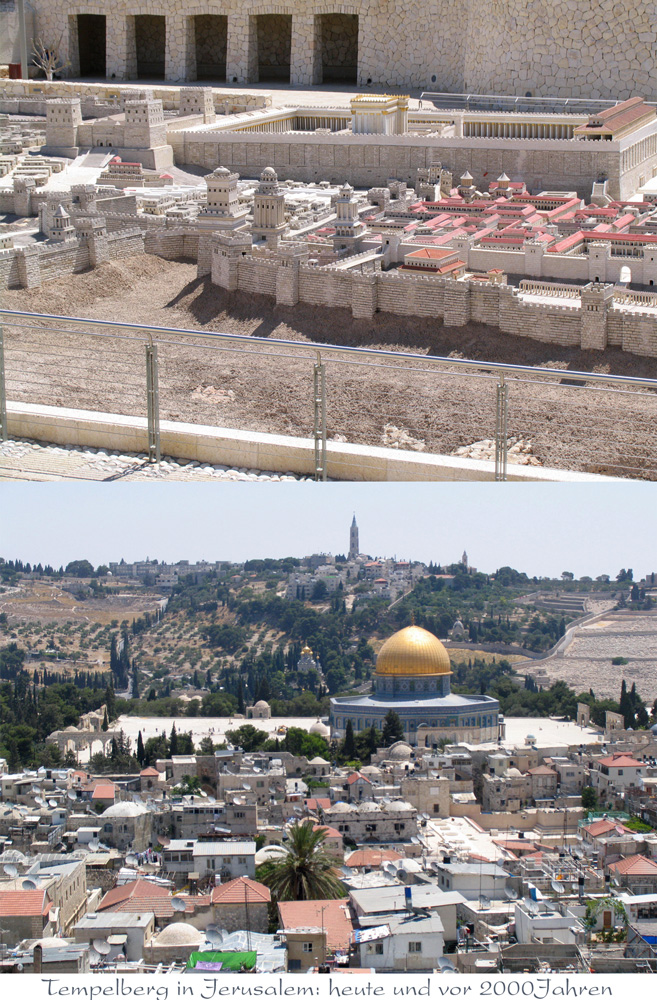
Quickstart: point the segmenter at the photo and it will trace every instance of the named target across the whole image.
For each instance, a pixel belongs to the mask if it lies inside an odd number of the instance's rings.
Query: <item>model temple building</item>
[[[381,729],[388,711],[393,710],[401,720],[407,742],[419,746],[429,746],[444,738],[460,742],[479,743],[498,739],[500,722],[499,702],[490,696],[452,694],[450,688],[451,666],[447,650],[433,634],[414,624],[397,632],[385,641],[377,657],[373,691],[372,695],[331,699],[331,727],[334,738],[344,738],[347,724],[350,720],[355,733],[373,727]]]

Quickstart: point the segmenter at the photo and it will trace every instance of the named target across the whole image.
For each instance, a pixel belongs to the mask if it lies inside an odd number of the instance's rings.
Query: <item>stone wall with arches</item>
[[[651,100],[657,96],[657,23],[654,0],[527,0],[466,0],[458,5],[443,0],[403,3],[399,0],[362,0],[350,3],[294,0],[279,6],[268,0],[229,0],[186,6],[179,0],[162,0],[154,6],[136,8],[125,0],[87,0],[83,4],[61,0],[36,0],[38,32],[45,45],[58,47],[72,77],[80,75],[79,15],[104,16],[106,29],[106,76],[119,80],[136,78],[139,63],[137,17],[165,17],[164,78],[172,83],[196,79],[197,47],[196,16],[225,16],[226,39],[216,66],[227,82],[241,85],[259,82],[258,17],[291,17],[289,82],[307,87],[322,82],[323,69],[349,68],[356,57],[356,86],[422,88],[426,90],[621,99],[638,93]],[[148,52],[141,52],[142,63],[148,63]],[[161,37],[156,51],[161,62]]]

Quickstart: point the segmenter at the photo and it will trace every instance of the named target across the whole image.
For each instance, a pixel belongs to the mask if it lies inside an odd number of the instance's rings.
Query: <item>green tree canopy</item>
[[[333,899],[341,898],[346,894],[340,880],[339,872],[334,859],[325,850],[326,831],[320,829],[314,830],[312,821],[303,821],[290,826],[288,840],[281,847],[281,856],[260,866],[257,871],[258,879],[270,889],[274,901]]]

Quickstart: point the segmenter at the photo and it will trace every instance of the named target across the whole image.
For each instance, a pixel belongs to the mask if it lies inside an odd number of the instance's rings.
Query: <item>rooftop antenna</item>
[[[92,945],[93,949],[101,956],[110,954],[111,948],[110,944],[106,940],[98,938],[93,940]]]
[[[16,865],[12,864],[5,864],[3,867],[3,872],[11,878],[15,878],[18,874],[18,869]]]
[[[174,896],[172,899],[172,906],[173,910],[177,912],[181,912],[185,911],[187,906],[186,901],[182,898],[178,896]]]

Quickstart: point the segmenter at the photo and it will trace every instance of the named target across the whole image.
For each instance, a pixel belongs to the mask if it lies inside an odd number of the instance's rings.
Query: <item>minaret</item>
[[[468,558],[466,550],[465,552],[464,550],[461,560],[462,565],[467,569],[468,567]]]
[[[359,553],[359,535],[355,515],[354,515],[350,529],[349,550],[349,560],[352,561],[358,557]]]

